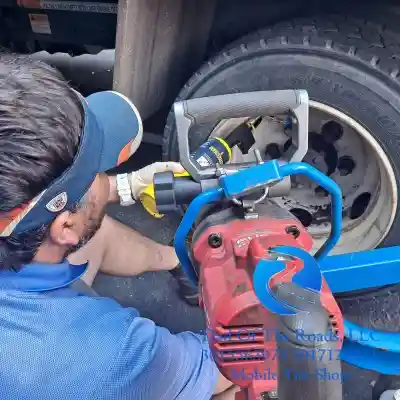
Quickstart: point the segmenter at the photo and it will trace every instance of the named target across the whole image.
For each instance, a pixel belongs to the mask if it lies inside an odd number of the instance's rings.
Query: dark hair
[[[44,190],[71,165],[78,148],[83,121],[83,107],[77,95],[57,70],[42,62],[36,61],[29,57],[1,55],[0,60],[0,220],[2,214],[27,203]],[[31,231],[0,238],[0,269],[18,269],[21,265],[31,262],[44,239],[48,230],[46,225]]]

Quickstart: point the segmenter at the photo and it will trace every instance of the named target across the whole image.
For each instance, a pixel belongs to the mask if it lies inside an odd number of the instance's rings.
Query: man
[[[210,355],[205,337],[188,332],[176,335],[139,316],[136,310],[122,307],[113,300],[99,297],[89,288],[98,271],[121,276],[131,276],[146,271],[173,270],[178,263],[174,250],[151,241],[105,215],[104,208],[108,202],[119,202],[123,205],[132,204],[138,197],[142,189],[151,183],[155,172],[166,170],[181,171],[181,165],[173,163],[157,163],[127,175],[109,177],[104,172],[128,157],[140,144],[142,132],[140,117],[129,100],[114,92],[97,93],[85,99],[70,88],[57,71],[44,64],[20,57],[2,56],[0,60],[0,342],[0,398],[9,400],[86,399],[133,399],[138,400],[207,399],[230,388],[232,384],[220,375]]]

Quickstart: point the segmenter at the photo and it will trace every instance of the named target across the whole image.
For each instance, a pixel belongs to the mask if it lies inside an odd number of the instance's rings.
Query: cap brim
[[[141,118],[138,111],[132,102],[126,96],[114,91],[103,91],[91,95],[86,98],[88,106],[96,117],[104,132],[104,137],[103,152],[100,164],[100,171],[102,172],[111,169],[125,161],[136,151],[142,141],[143,133],[143,127]]]

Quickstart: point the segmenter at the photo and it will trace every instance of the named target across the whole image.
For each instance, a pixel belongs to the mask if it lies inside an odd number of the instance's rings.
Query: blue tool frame
[[[220,188],[207,191],[199,195],[190,205],[176,233],[174,245],[183,268],[191,280],[197,284],[198,278],[189,258],[185,243],[191,228],[202,208],[207,204],[226,198],[232,198],[244,193],[252,188],[262,187],[280,180],[287,176],[302,174],[313,180],[323,187],[331,194],[332,206],[332,223],[331,232],[327,241],[315,255],[323,275],[333,293],[338,293],[400,283],[400,246],[348,254],[344,255],[326,256],[337,243],[340,237],[342,214],[342,195],[339,186],[332,180],[316,169],[304,163],[291,163],[282,165],[275,161],[270,161],[220,178]],[[360,368],[369,369],[386,374],[400,374],[400,333],[380,332],[361,327],[345,320],[345,335],[347,339],[344,344],[341,354],[341,359]]]
[[[340,255],[329,256],[319,261],[321,270],[333,293],[337,293],[364,289],[400,283],[400,246],[391,247]]]

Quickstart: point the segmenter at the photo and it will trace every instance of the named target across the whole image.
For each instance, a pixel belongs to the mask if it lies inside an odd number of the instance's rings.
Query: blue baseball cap
[[[6,237],[14,233],[26,232],[50,223],[61,212],[72,209],[75,204],[83,197],[92,184],[99,172],[104,172],[124,162],[136,151],[142,140],[143,130],[141,118],[138,111],[132,102],[126,96],[114,91],[104,91],[93,94],[86,98],[77,93],[82,103],[84,110],[84,123],[77,153],[71,166],[45,190],[29,202],[1,216],[0,221],[0,237]]]

